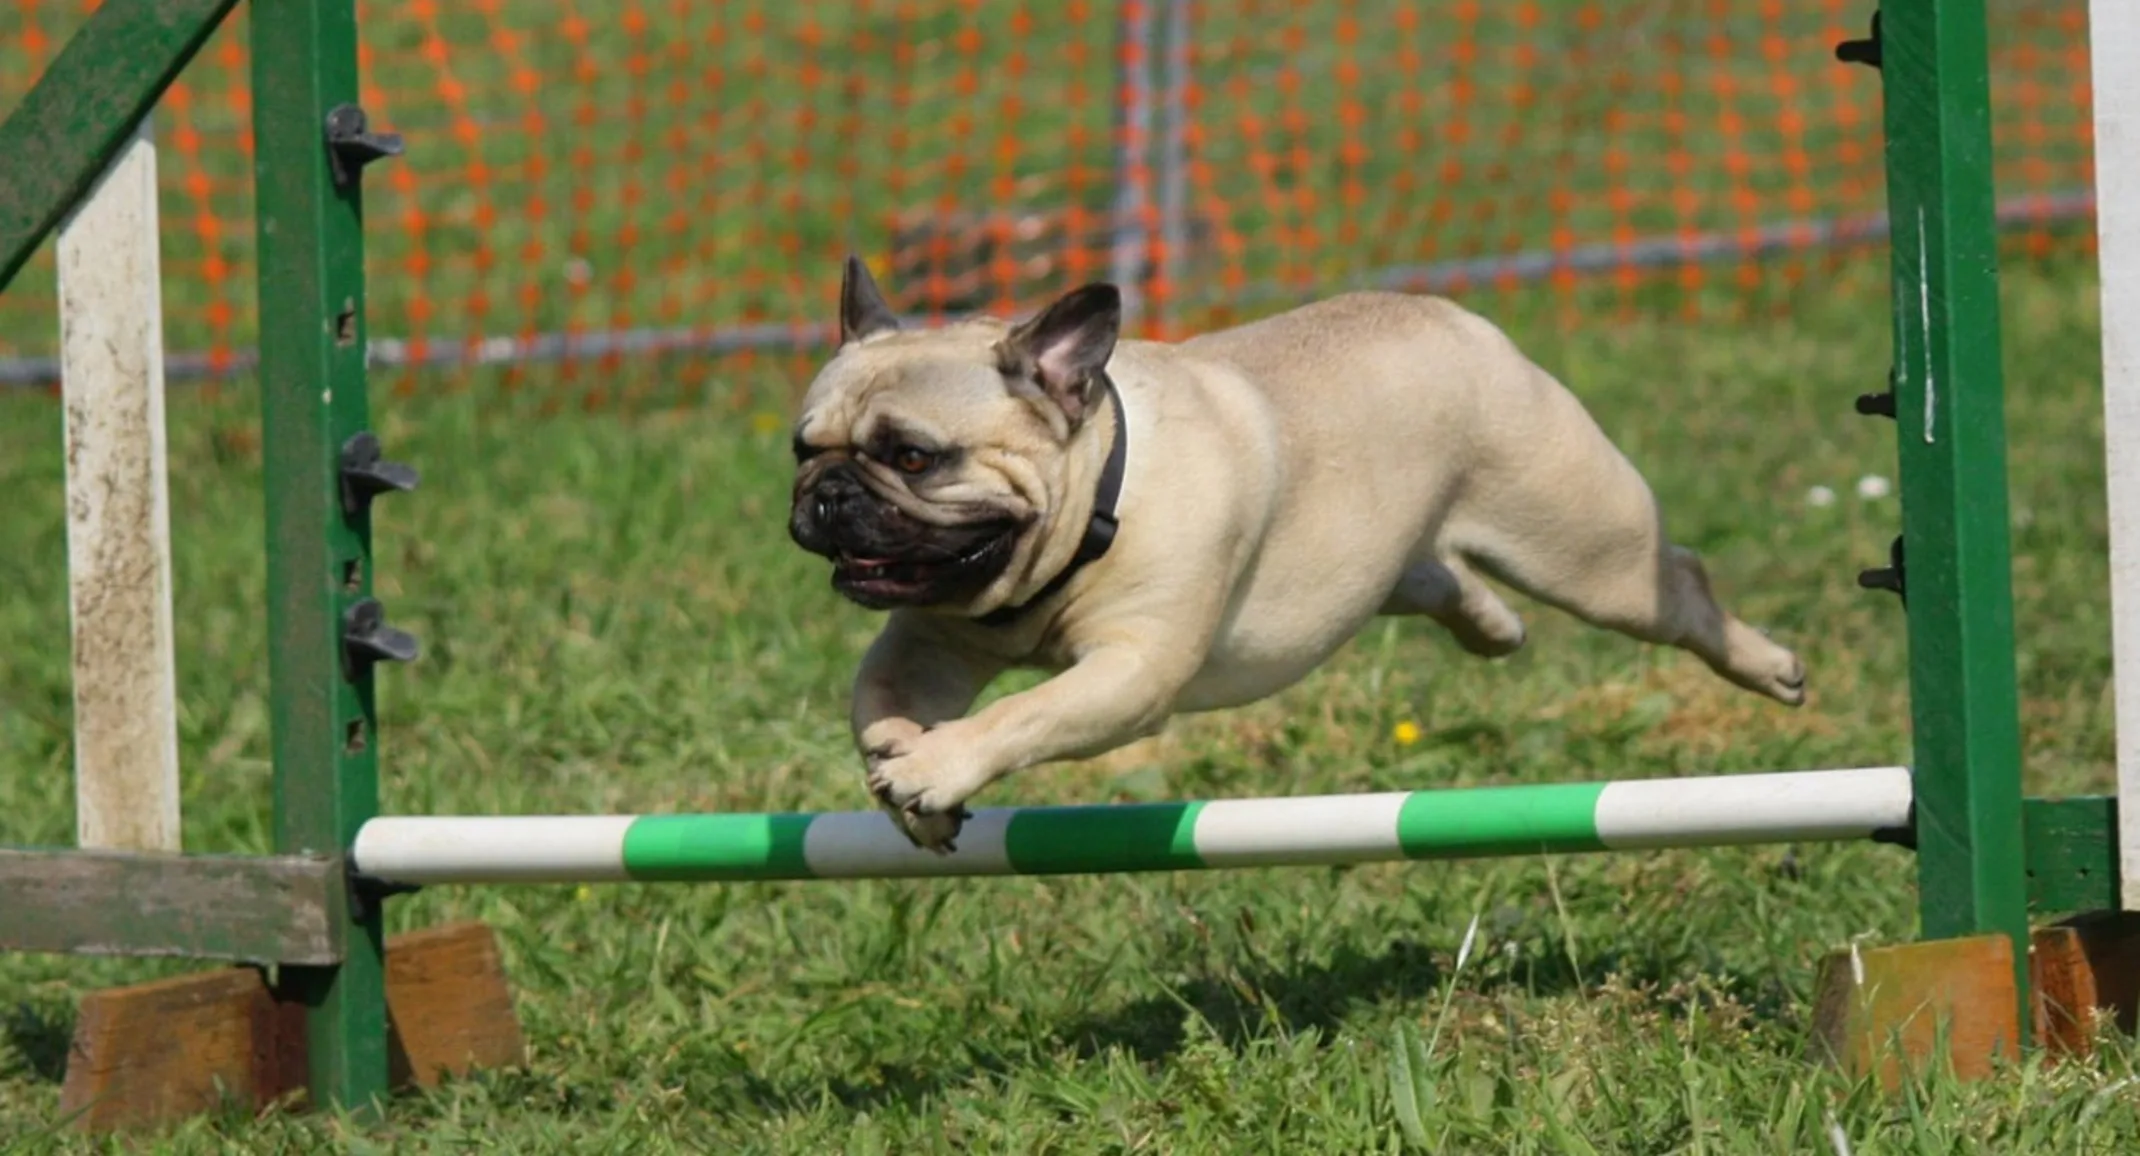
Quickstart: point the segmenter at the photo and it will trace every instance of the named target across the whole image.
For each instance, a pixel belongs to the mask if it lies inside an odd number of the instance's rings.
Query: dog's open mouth
[[[993,527],[958,553],[930,551],[903,558],[858,556],[842,553],[834,557],[833,585],[844,595],[865,606],[880,610],[897,605],[917,605],[948,601],[973,594],[999,573],[1015,539],[1015,527]]]

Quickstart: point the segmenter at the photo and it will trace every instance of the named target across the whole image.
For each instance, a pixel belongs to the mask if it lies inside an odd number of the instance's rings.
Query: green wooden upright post
[[[2000,931],[2014,938],[2017,979],[2026,1000],[2027,921],[2019,737],[2013,627],[1985,0],[1887,0],[1880,13],[1896,367],[1895,398],[1903,510],[1921,934],[1929,939]]]
[[[377,807],[375,718],[369,665],[344,666],[344,615],[369,593],[372,564],[368,514],[344,512],[339,461],[344,444],[367,426],[361,182],[338,178],[325,138],[330,111],[358,99],[356,22],[352,0],[251,0],[251,40],[259,260],[259,338],[268,524],[268,597],[277,845],[280,851],[342,854]],[[352,906],[345,959],[338,967],[284,968],[285,991],[306,1005],[313,1102],[367,1113],[383,1100],[389,1076],[381,924],[376,904]]]

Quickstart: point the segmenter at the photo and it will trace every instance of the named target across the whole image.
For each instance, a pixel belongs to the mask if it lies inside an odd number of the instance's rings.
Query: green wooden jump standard
[[[481,926],[381,939],[384,889],[347,866],[378,804],[373,665],[415,656],[415,641],[388,626],[372,593],[371,498],[413,484],[413,472],[383,461],[367,429],[361,169],[399,147],[358,109],[354,0],[251,0],[275,804],[275,855],[153,855],[71,849],[0,849],[0,949],[197,957],[250,965],[86,999],[66,1094],[85,1128],[121,1127],[203,1107],[201,1086],[264,1099],[307,1086],[315,1104],[376,1112],[393,1083],[518,1058],[521,1049],[493,938]],[[1872,1040],[1901,1025],[1912,1055],[1933,1047],[1918,1004],[1957,1019],[1949,1053],[1964,1071],[2027,1041],[2079,1048],[2108,945],[2138,943],[2120,909],[2114,798],[2023,799],[2010,578],[1984,0],[1888,0],[1870,38],[1838,47],[1837,56],[1878,68],[1883,95],[1895,341],[1890,392],[1859,398],[1858,410],[1896,420],[1904,518],[1892,564],[1859,580],[1905,596],[1914,741],[1902,834],[1918,858],[1921,942],[1840,955],[1824,968],[1817,1015],[1844,1062],[1877,1066]],[[0,170],[0,291],[90,186],[236,0],[106,0],[0,127],[0,156],[39,158]],[[219,1026],[236,1043],[233,1055],[142,1059],[139,1041]],[[804,829],[839,832],[868,817],[757,816],[726,819],[794,833],[795,862],[819,873]],[[1211,834],[1195,827],[1160,869],[1205,863],[1222,819],[1264,809],[1210,803]],[[1430,804],[1337,799],[1325,805],[1364,815]],[[1613,845],[1586,828],[1540,849]],[[1226,863],[1292,861],[1250,843]],[[2030,917],[2075,912],[2092,919],[2031,930]],[[619,819],[579,818],[598,829],[601,856]],[[1815,837],[1865,837],[1854,819]],[[837,840],[822,849],[834,863],[855,849]],[[1012,869],[1024,844],[1005,842]]]
[[[323,127],[357,101],[357,29],[353,3],[304,0],[250,0],[259,296],[259,361],[267,516],[268,604],[277,851],[337,856],[377,809],[377,732],[372,669],[344,639],[371,597],[372,565],[369,500],[343,502],[342,447],[367,430],[361,155],[323,139]],[[308,1057],[313,1094],[338,1105],[362,1105],[386,1091],[388,1062],[380,904],[346,906],[343,961],[337,966],[301,968],[284,976],[285,988],[307,1008]]]
[[[1905,593],[1909,639],[1921,935],[1932,940],[1995,931],[2013,939],[2018,992],[2025,993],[2027,917],[2022,835],[2022,783],[2012,614],[1986,23],[1983,0],[1882,4],[1881,48],[1895,340],[1892,413],[1897,427],[1906,556],[1895,577]]]
[[[441,1071],[517,1059],[521,1047],[489,930],[478,925],[401,937],[398,983],[382,935],[380,894],[348,879],[344,851],[378,804],[373,664],[414,657],[414,640],[386,625],[372,594],[371,499],[414,484],[413,472],[383,461],[367,428],[362,166],[399,150],[398,138],[370,131],[358,103],[357,26],[352,0],[252,0],[250,15],[272,719],[275,855],[254,857],[0,850],[0,948],[223,959],[278,969],[271,986],[258,971],[212,973],[197,990],[144,984],[131,999],[84,1006],[62,1103],[92,1130],[146,1122],[160,1114],[212,1106],[221,1091],[262,1101],[308,1087],[315,1104],[375,1113],[393,1080],[433,1081]],[[234,6],[236,0],[109,0],[82,26],[0,130],[7,155],[39,159],[0,172],[0,290],[85,193],[163,92]],[[131,1050],[154,1041],[191,1072]],[[200,1044],[201,1056],[153,1038],[167,1030]]]

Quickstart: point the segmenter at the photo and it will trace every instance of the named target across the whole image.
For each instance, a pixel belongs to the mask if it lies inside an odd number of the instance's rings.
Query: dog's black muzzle
[[[813,469],[799,478],[792,501],[789,528],[791,539],[808,552],[831,558],[838,556],[843,539],[851,543],[858,536],[856,523],[872,521],[867,508],[886,505],[869,493],[850,462]]]
[[[969,599],[1000,575],[1008,563],[1021,525],[1012,518],[1001,517],[948,526],[920,522],[866,486],[852,462],[834,462],[807,470],[797,481],[789,523],[790,536],[800,547],[834,562],[833,586],[846,598],[876,610],[898,605],[942,605]]]

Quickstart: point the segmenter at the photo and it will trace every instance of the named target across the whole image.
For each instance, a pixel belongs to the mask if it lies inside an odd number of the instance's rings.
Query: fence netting
[[[923,317],[1028,310],[1082,280],[1113,279],[1129,292],[1138,332],[1163,336],[1267,312],[1316,293],[1363,286],[1452,293],[1479,307],[1556,305],[1566,321],[1660,310],[1700,320],[1778,307],[1884,231],[1878,74],[1834,59],[1837,41],[1865,36],[1872,0],[1121,0],[711,0],[563,5],[541,0],[363,0],[361,96],[375,126],[404,134],[408,153],[365,177],[374,361],[406,388],[423,388],[427,367],[629,365],[669,353],[796,357],[830,339],[840,257],[863,255],[902,310]],[[157,108],[168,339],[173,378],[242,375],[254,340],[248,57],[242,6]],[[1991,0],[1996,149],[2006,253],[2023,260],[2093,244],[2086,0]],[[10,109],[93,6],[76,0],[0,0],[0,109]],[[49,248],[0,300],[0,380],[49,381],[57,335]]]

